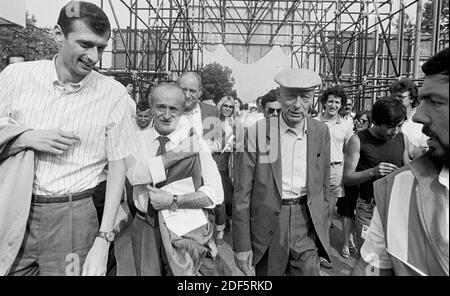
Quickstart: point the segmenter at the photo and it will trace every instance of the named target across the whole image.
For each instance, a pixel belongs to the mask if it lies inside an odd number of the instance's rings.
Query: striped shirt
[[[74,132],[81,140],[72,146],[61,155],[55,155],[47,153],[36,153],[35,160],[35,175],[33,193],[46,196],[67,194],[80,192],[94,187],[98,184],[101,173],[108,161],[120,160],[133,153],[136,148],[136,137],[132,125],[128,103],[129,97],[125,89],[119,82],[93,71],[79,83],[70,83],[64,84],[58,80],[54,57],[53,61],[46,60],[13,64],[4,69],[0,76],[0,116],[10,115],[15,117],[18,122],[27,127],[34,129],[58,129],[69,132]]]

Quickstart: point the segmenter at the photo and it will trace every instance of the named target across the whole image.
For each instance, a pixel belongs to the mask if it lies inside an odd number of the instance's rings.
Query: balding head
[[[167,135],[173,132],[177,127],[185,105],[184,94],[181,88],[173,84],[165,83],[161,83],[154,88],[151,93],[150,96],[152,108],[152,113],[154,120],[154,126],[157,132],[162,135]]]
[[[198,101],[201,96],[202,92],[201,88],[202,88],[201,78],[197,73],[193,72],[185,72],[179,77],[177,81],[177,85],[184,91],[186,102],[185,111],[190,111],[196,107],[198,103]]]

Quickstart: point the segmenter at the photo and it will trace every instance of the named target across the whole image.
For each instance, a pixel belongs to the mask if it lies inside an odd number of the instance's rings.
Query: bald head
[[[165,83],[161,83],[152,90],[150,96],[152,107],[152,113],[154,120],[154,126],[157,132],[162,135],[167,135],[173,132],[177,127],[185,105],[184,94],[181,88],[173,84]]]
[[[196,107],[198,103],[199,97],[200,99],[202,93],[201,89],[202,85],[200,76],[194,72],[185,72],[179,77],[177,81],[177,85],[182,89],[185,95],[186,104],[185,111],[190,111]]]

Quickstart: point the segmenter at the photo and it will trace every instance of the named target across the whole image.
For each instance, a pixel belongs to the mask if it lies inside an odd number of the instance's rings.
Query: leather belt
[[[307,195],[306,195],[295,198],[289,199],[282,199],[282,205],[291,205],[306,204],[307,202]]]
[[[37,195],[33,194],[32,197],[32,202],[37,203],[43,204],[64,203],[71,201],[76,201],[84,199],[92,196],[95,191],[95,187],[87,190],[77,193],[65,195],[51,196]]]
[[[338,161],[336,162],[332,162],[331,161],[330,166],[335,166],[343,164],[343,162],[342,161]]]

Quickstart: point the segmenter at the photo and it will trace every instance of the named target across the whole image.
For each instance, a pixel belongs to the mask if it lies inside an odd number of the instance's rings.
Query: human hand
[[[389,174],[398,168],[396,165],[390,163],[382,162],[379,165],[374,168],[375,174],[376,177],[380,177],[385,176]]]
[[[235,252],[234,255],[234,260],[237,267],[246,275],[251,275],[251,271],[253,270],[252,262],[253,258],[253,253],[250,249],[250,251],[239,252]]]
[[[71,146],[79,142],[81,139],[72,132],[68,132],[57,129],[53,129],[49,130],[31,130],[23,133],[18,139],[27,147],[39,152],[46,153],[55,154],[59,155],[64,153]]]
[[[163,190],[148,185],[147,187],[149,190],[149,201],[152,205],[155,210],[159,210],[171,208],[170,207],[173,201],[173,196],[167,192]]]
[[[108,256],[108,252],[110,243],[100,237],[96,237],[93,245],[89,251],[87,255],[86,259],[83,265],[82,276],[102,276],[106,275],[106,269]]]

